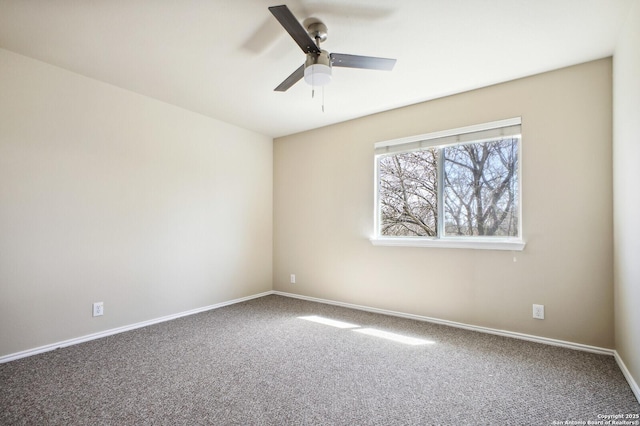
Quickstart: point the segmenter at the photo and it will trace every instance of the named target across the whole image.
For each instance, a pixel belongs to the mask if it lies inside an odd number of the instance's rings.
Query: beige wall
[[[0,356],[7,354],[271,290],[272,270],[272,139],[56,68],[0,49]],[[93,301],[105,302],[105,316],[92,319],[91,306]]]
[[[299,294],[603,347],[613,349],[612,166],[612,70],[610,58],[588,63],[278,139],[274,143],[274,289]],[[374,247],[369,241],[373,224],[373,143],[381,141],[513,117],[521,116],[523,125],[522,159],[523,231],[527,246],[523,252],[428,248]],[[546,320],[532,320],[532,303],[546,305]],[[296,273],[297,284],[289,284],[289,274]]]
[[[640,3],[635,2],[632,7],[626,23],[622,30],[614,56],[614,147],[613,151],[614,173],[614,246],[615,306],[615,331],[616,349],[637,384],[640,384],[640,194],[640,168],[638,163],[640,159]],[[636,394],[640,399],[640,389],[636,388]]]

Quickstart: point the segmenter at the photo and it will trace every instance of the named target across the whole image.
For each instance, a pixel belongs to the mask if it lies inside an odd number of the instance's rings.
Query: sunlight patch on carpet
[[[351,330],[353,331],[364,334],[381,338],[405,344],[412,345],[417,345],[434,344],[435,342],[418,338],[411,337],[389,332],[387,332],[371,328],[362,328]]]
[[[336,320],[322,316],[313,315],[297,317],[301,319],[330,326],[341,329],[347,329],[367,335],[385,339],[409,345],[417,346],[418,345],[433,344],[436,342],[428,340],[406,336],[400,334],[388,332],[372,328],[363,328],[359,325]]]
[[[353,328],[357,328],[361,326],[357,325],[328,318],[320,316],[313,315],[311,316],[297,317],[301,319],[314,322],[338,328],[344,329]]]

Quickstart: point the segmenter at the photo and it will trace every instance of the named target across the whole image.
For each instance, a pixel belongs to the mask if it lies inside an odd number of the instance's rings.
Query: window
[[[521,203],[520,174],[521,119],[517,118],[396,140],[376,143],[376,212],[374,244],[389,245],[411,245],[522,250],[520,208]]]

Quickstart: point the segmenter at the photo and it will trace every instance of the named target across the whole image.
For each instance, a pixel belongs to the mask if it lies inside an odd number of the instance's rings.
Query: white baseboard
[[[211,310],[230,305],[273,294],[273,290],[262,293],[232,300],[191,310],[165,316],[133,324],[115,328],[79,337],[34,348],[0,357],[0,364],[19,359],[65,347],[128,331],[171,320]]]
[[[614,356],[615,350],[604,348],[548,338],[527,334],[472,325],[446,320],[388,310],[323,299],[278,291],[274,291],[273,294],[327,304],[376,313],[427,322],[445,325],[479,332],[524,340],[594,353]]]
[[[521,333],[472,325],[429,317],[399,312],[342,302],[306,296],[278,291],[273,291],[272,294],[315,302],[333,305],[375,313],[433,323],[490,334],[530,341],[550,345],[599,354],[614,356],[615,360],[622,372],[638,402],[640,402],[640,387],[631,374],[616,350],[587,345]]]
[[[535,342],[550,345],[599,354],[614,356],[617,363],[629,385],[636,399],[640,402],[640,388],[629,371],[616,350],[587,345],[571,342],[503,330],[494,329],[486,327],[477,326],[429,317],[405,313],[341,302],[289,293],[274,290],[272,294],[315,302],[333,305],[375,313],[439,324],[485,333]]]
[[[614,356],[617,363],[623,374],[630,386],[632,391],[640,404],[640,388],[627,368],[621,357],[619,355],[617,351],[614,351]]]
[[[65,347],[136,329],[163,322],[211,310],[274,294],[286,297],[294,298],[375,313],[433,323],[485,333],[508,337],[588,352],[613,356],[636,397],[640,403],[640,388],[619,355],[615,350],[548,338],[520,333],[472,325],[429,317],[347,303],[277,291],[268,291],[257,294],[166,316],[71,339],[7,355],[0,357],[0,364]]]

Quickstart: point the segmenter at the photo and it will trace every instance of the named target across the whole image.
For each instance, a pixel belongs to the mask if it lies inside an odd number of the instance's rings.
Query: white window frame
[[[522,137],[518,145],[518,237],[503,237],[477,236],[471,237],[443,236],[443,218],[442,187],[438,191],[438,237],[392,237],[380,235],[379,164],[379,157],[394,152],[404,152],[431,146],[444,147],[448,145],[456,145],[466,141],[475,143],[493,139],[517,128],[520,135],[521,117],[507,119],[474,125],[375,143],[374,170],[374,234],[370,239],[372,244],[378,246],[404,246],[499,250],[522,251],[527,243],[523,240],[522,217],[522,163],[521,159],[522,143]],[[443,173],[443,168],[439,162],[438,174]]]

